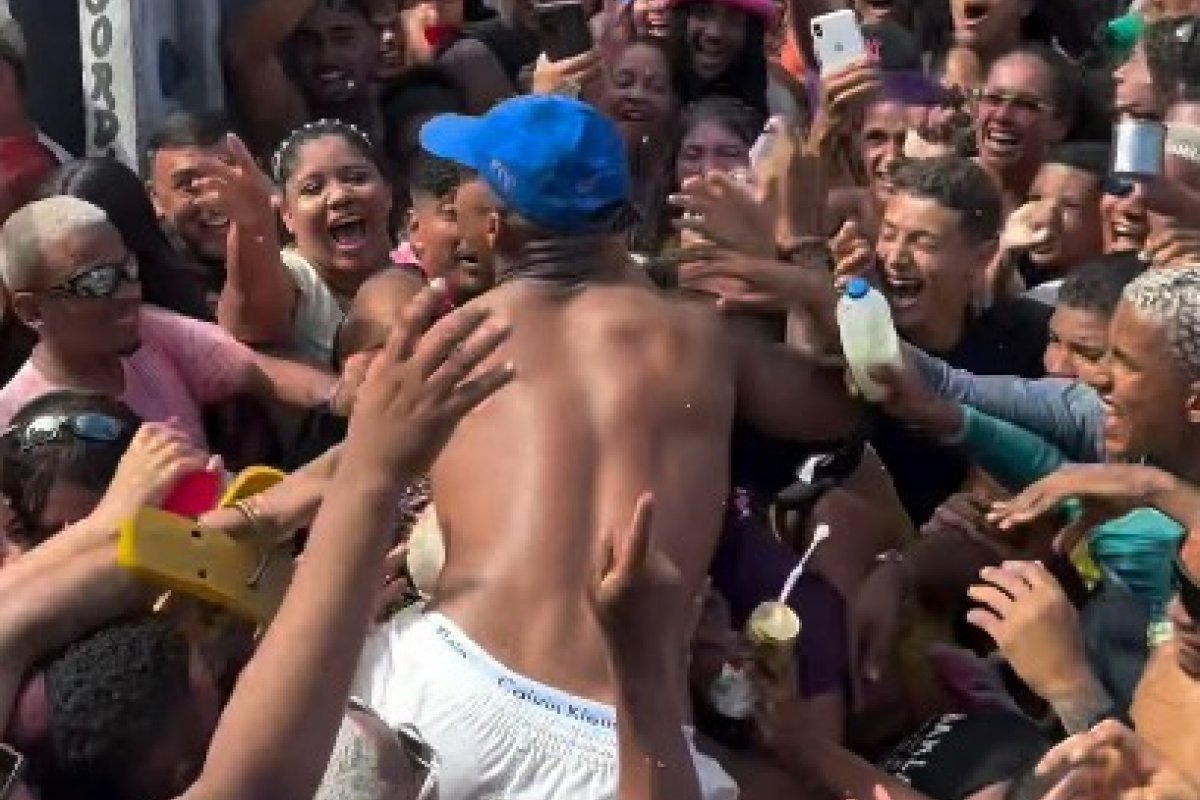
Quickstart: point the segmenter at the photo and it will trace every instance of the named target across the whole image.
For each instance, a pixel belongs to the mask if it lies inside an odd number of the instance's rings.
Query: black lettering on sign
[[[117,103],[114,91],[114,71],[109,59],[112,52],[115,35],[113,23],[107,13],[111,0],[85,0],[85,8],[93,16],[87,38],[91,63],[90,70],[92,85],[90,93],[91,107],[91,152],[111,155],[120,133],[121,123],[117,113]]]

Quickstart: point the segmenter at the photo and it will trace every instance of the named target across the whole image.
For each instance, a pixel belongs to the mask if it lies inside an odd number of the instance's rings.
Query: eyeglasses
[[[117,291],[123,282],[136,283],[139,278],[138,261],[131,253],[124,262],[117,264],[103,264],[90,267],[67,280],[46,290],[47,294],[72,297],[80,299],[102,299],[111,298]]]
[[[1008,105],[1020,112],[1031,115],[1053,111],[1054,107],[1049,103],[1037,97],[1016,93],[985,89],[977,91],[974,96],[977,104],[981,107],[992,109],[998,109]]]
[[[1103,184],[1103,194],[1117,198],[1125,198],[1130,196],[1134,191],[1136,187],[1135,183],[1129,179],[1116,177],[1110,175],[1105,178]]]
[[[65,441],[70,438],[86,442],[109,444],[119,441],[128,432],[128,425],[123,421],[103,413],[91,412],[83,412],[71,414],[48,414],[37,417],[23,425],[10,427],[3,435],[14,437],[22,450],[27,451],[46,444]]]
[[[25,759],[18,751],[6,744],[0,742],[0,800],[7,800],[13,792],[21,778],[25,767]]]

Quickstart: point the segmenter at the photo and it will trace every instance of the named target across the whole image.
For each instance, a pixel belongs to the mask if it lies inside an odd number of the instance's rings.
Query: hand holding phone
[[[538,37],[543,50],[553,63],[587,53],[593,49],[594,42],[586,13],[581,0],[550,0],[546,2],[536,2],[533,6]]]
[[[841,10],[815,16],[810,23],[814,49],[822,74],[830,74],[841,70],[853,63],[862,59],[867,55],[866,44],[854,12],[850,10]]]

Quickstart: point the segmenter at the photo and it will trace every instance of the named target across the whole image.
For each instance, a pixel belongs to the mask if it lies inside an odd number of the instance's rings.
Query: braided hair
[[[319,119],[305,124],[295,130],[284,139],[275,152],[271,162],[271,176],[281,190],[294,173],[301,149],[307,144],[329,136],[341,137],[376,167],[381,167],[373,145],[367,134],[355,125],[336,119]]]

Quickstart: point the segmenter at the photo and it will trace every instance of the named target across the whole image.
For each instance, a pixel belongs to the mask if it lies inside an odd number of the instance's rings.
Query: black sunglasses
[[[1136,187],[1135,183],[1129,179],[1112,176],[1108,176],[1104,179],[1103,186],[1103,191],[1105,195],[1120,198],[1125,198],[1131,195]]]
[[[109,415],[96,412],[82,412],[71,414],[48,414],[36,417],[23,425],[10,427],[3,435],[14,437],[21,450],[27,451],[46,444],[65,441],[69,438],[86,442],[105,444],[115,443],[128,433],[128,427],[125,422]]]
[[[130,254],[123,263],[115,264],[102,264],[91,267],[77,274],[63,283],[53,286],[46,290],[47,294],[72,297],[80,299],[105,299],[113,296],[123,282],[136,283],[139,275],[136,257]]]

